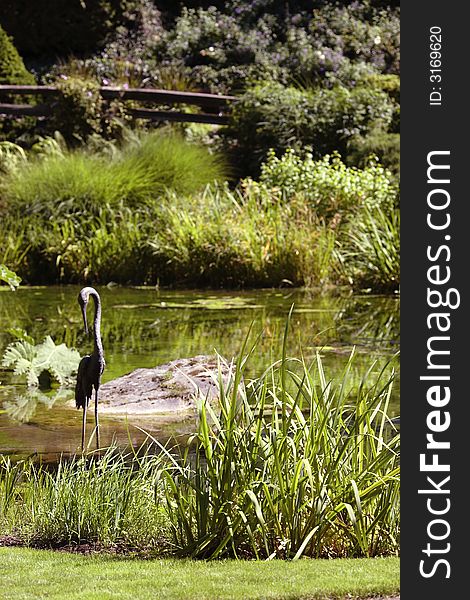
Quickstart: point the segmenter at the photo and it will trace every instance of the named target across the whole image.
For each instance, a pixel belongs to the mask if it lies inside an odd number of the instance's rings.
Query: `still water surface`
[[[103,308],[102,331],[107,366],[102,378],[103,383],[140,367],[151,367],[179,358],[217,352],[230,360],[238,353],[252,323],[254,337],[261,332],[261,337],[248,369],[248,376],[256,376],[281,355],[282,338],[288,313],[293,303],[294,310],[287,346],[289,356],[299,356],[302,351],[307,361],[320,351],[329,379],[341,372],[353,347],[357,350],[356,370],[359,378],[377,359],[376,371],[399,350],[399,298],[388,296],[321,295],[310,291],[294,290],[261,290],[234,292],[156,290],[152,288],[123,288],[117,287],[99,288]],[[81,413],[70,406],[74,389],[64,389],[47,393],[28,389],[14,380],[9,372],[0,372],[0,453],[16,456],[39,455],[46,459],[54,459],[61,453],[68,454],[76,452],[80,443]],[[13,293],[3,288],[0,294],[0,354],[13,339],[7,330],[14,327],[22,328],[38,342],[50,334],[56,344],[63,342],[85,354],[91,352],[92,342],[84,334],[77,300],[78,286],[21,288]],[[131,423],[109,417],[101,421],[102,443],[140,443],[145,436]],[[194,429],[194,418],[181,420],[148,417],[140,425],[162,441],[174,436],[184,437]],[[392,414],[399,414],[397,381],[391,409]]]

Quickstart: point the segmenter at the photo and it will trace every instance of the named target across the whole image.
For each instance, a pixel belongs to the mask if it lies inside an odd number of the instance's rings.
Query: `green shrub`
[[[392,7],[389,2],[381,3],[364,1],[351,3],[340,3],[324,2],[322,6],[316,7],[313,12],[313,18],[309,19],[308,27],[311,38],[315,40],[317,45],[325,48],[327,54],[344,56],[355,61],[360,61],[371,63],[382,72],[398,74],[400,62],[399,46],[400,42],[400,15],[399,8]],[[376,8],[373,4],[380,4]]]
[[[312,154],[309,150],[302,154],[289,149],[279,159],[271,149],[266,160],[261,167],[260,184],[272,190],[278,189],[284,198],[290,198],[297,194],[302,194],[316,212],[323,217],[331,217],[338,213],[344,218],[363,207],[371,208],[379,206],[389,209],[394,206],[398,191],[392,180],[392,175],[376,161],[371,161],[362,169],[346,166],[337,153],[325,156],[315,161]]]
[[[0,85],[8,84],[15,85],[33,85],[36,83],[33,75],[26,69],[22,59],[14,46],[11,38],[9,37],[0,24]],[[31,118],[23,118],[19,121],[13,117],[0,116],[0,140],[14,140],[31,126],[33,122]],[[24,104],[31,101],[22,96],[0,93],[0,103]]]
[[[340,86],[330,89],[315,88],[304,90],[292,87],[286,87],[276,83],[270,83],[252,88],[234,104],[230,125],[225,135],[230,139],[244,169],[251,173],[256,173],[271,147],[278,154],[290,148],[298,149],[307,145],[311,146],[316,157],[338,150],[342,154],[346,155],[348,139],[357,135],[366,135],[375,128],[379,127],[386,130],[391,122],[394,107],[386,92],[360,87],[350,90]]]
[[[48,124],[52,131],[59,130],[68,143],[84,142],[92,133],[101,133],[101,115],[103,108],[103,103],[98,84],[90,80],[86,80],[64,76],[53,83],[59,94],[52,104],[52,116]]]
[[[254,26],[244,27],[235,14],[225,14],[214,6],[195,9],[183,7],[182,14],[177,18],[174,28],[166,32],[157,45],[156,52],[168,62],[183,65],[191,75],[191,79],[200,87],[221,92],[245,89],[250,80],[258,79],[274,71],[271,51],[274,43],[275,37],[267,21],[261,17]]]
[[[166,63],[183,65],[193,81],[202,87],[220,91],[241,91],[254,81],[264,81],[267,77],[286,84],[302,80],[329,86],[344,77],[344,71],[357,65],[367,66],[368,72],[398,73],[399,49],[399,12],[396,7],[378,7],[368,1],[356,2],[343,6],[339,3],[315,2],[280,2],[276,0],[261,0],[249,3],[233,0],[226,3],[187,3],[155,46],[155,55]],[[167,8],[159,3],[165,19]]]
[[[11,39],[0,25],[0,84],[25,85],[29,84],[34,86],[35,80],[33,76],[25,67],[23,61],[17,51]]]
[[[347,159],[350,164],[354,164],[363,167],[369,162],[371,156],[377,157],[382,165],[388,169],[398,178],[400,170],[400,133],[389,133],[379,130],[372,132],[364,137],[358,136],[351,138],[348,148],[348,155]]]

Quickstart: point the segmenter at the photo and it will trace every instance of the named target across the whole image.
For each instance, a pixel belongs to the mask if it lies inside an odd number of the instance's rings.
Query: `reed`
[[[286,337],[282,356],[261,377],[248,381],[244,373],[257,344],[243,347],[224,384],[218,376],[220,402],[215,407],[200,398],[197,431],[185,447],[165,447],[148,437],[155,445],[141,454],[108,449],[98,461],[93,455],[61,462],[54,472],[27,462],[14,464],[4,458],[0,470],[0,522],[3,532],[18,532],[28,543],[51,546],[74,543],[116,544],[134,548],[144,547],[199,558],[217,558],[228,556],[243,558],[357,557],[398,554],[399,548],[399,436],[388,418],[388,407],[395,373],[390,365],[375,373],[373,364],[358,382],[352,354],[340,379],[329,380],[318,354],[312,364],[286,357]]]
[[[398,553],[399,544],[399,437],[387,417],[387,413],[394,375],[383,371],[372,377],[372,366],[357,386],[350,379],[354,358],[352,354],[340,381],[327,380],[319,354],[311,366],[301,360],[288,360],[284,355],[281,360],[271,366],[260,379],[243,385],[246,357],[239,360],[226,387],[220,385],[220,412],[205,403],[201,403],[199,428],[195,439],[195,463],[187,451],[178,459],[171,458],[172,468],[164,471],[166,505],[175,544],[182,554],[202,558],[217,558],[222,556],[299,559],[303,554],[312,557],[369,556]]]

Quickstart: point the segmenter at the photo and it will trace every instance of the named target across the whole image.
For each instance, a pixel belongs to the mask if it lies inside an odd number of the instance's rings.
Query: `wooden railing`
[[[200,113],[192,113],[160,110],[151,108],[130,108],[126,111],[133,117],[161,121],[191,122],[224,125],[228,123],[227,110],[229,103],[235,100],[235,96],[153,89],[141,89],[137,88],[125,89],[114,87],[101,87],[100,92],[103,99],[108,100],[118,99],[123,101],[130,100],[163,105],[186,104],[200,107],[206,112]],[[58,96],[58,91],[54,86],[0,85],[0,99],[6,94],[40,96],[45,100],[37,105],[0,103],[0,115],[48,117],[52,112],[52,108],[46,99]]]

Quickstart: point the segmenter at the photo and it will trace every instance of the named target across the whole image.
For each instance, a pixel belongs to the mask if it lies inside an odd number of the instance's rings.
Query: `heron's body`
[[[79,365],[75,390],[75,397],[77,409],[83,408],[82,439],[82,452],[84,447],[87,408],[93,393],[93,388],[95,392],[95,424],[97,448],[99,448],[98,396],[98,392],[100,385],[101,376],[105,367],[104,355],[100,331],[101,317],[101,304],[99,295],[94,288],[86,287],[81,290],[78,301],[81,308],[86,332],[88,332],[86,316],[86,308],[89,297],[93,297],[95,307],[93,327],[94,347],[92,354],[84,356],[81,360]]]

